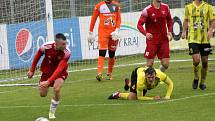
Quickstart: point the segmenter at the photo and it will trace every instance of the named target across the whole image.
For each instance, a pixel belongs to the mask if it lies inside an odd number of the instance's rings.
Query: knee
[[[109,56],[110,58],[114,58],[115,56],[115,51],[109,51]]]
[[[169,65],[168,63],[165,63],[161,65],[166,69],[168,69]]]
[[[60,87],[54,87],[53,89],[55,93],[60,93]]]
[[[40,97],[46,97],[48,95],[45,93],[40,93]]]
[[[128,96],[128,100],[137,100],[137,98],[136,94],[130,93]]]
[[[195,59],[194,58],[193,63],[194,66],[198,66],[200,62],[200,59]]]
[[[99,50],[99,56],[104,57],[105,57],[106,53],[106,50]]]
[[[208,62],[202,62],[202,68],[207,68],[208,66]]]

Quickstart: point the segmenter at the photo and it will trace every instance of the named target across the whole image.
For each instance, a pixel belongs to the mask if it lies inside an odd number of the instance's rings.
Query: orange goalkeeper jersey
[[[95,6],[91,20],[90,26],[90,30],[92,33],[97,19],[99,15],[100,20],[99,24],[98,33],[99,36],[108,37],[109,37],[112,32],[117,28],[120,28],[121,21],[121,17],[119,3],[113,1],[109,4],[107,4],[103,1],[102,1]]]

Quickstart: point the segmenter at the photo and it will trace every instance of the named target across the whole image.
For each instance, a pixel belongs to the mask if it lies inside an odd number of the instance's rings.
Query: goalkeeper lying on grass
[[[139,67],[132,72],[131,77],[131,82],[129,79],[125,79],[125,84],[124,89],[127,90],[130,88],[130,93],[122,93],[118,92],[114,93],[107,98],[110,99],[118,99],[137,100],[159,100],[162,98],[159,96],[149,97],[145,96],[147,91],[153,89],[158,86],[159,83],[162,82],[166,84],[167,86],[167,91],[166,96],[161,99],[170,99],[173,89],[173,83],[171,79],[164,73],[157,69],[150,67],[147,68]]]

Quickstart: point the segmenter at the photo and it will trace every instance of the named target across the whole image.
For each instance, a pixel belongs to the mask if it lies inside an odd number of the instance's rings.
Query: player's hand
[[[181,38],[184,39],[186,38],[186,32],[182,32]]]
[[[34,74],[35,73],[29,70],[27,73],[27,77],[30,78],[32,78]]]
[[[156,96],[155,95],[154,100],[160,100],[162,98],[160,96]]]
[[[117,27],[115,31],[111,33],[112,40],[116,40],[115,41],[120,39],[119,33],[119,29]]]
[[[93,32],[89,32],[89,34],[87,38],[88,42],[92,44],[95,40],[95,38],[93,34]]]
[[[170,100],[170,97],[168,96],[166,96],[162,99],[166,100]]]
[[[168,31],[167,36],[169,40],[170,41],[171,41],[173,37],[171,32],[169,32]]]
[[[47,88],[50,84],[50,82],[48,81],[43,81],[39,83],[39,87],[42,88]]]
[[[209,29],[208,33],[208,37],[210,40],[213,36],[213,29]]]
[[[146,33],[146,37],[149,41],[150,40],[153,38],[153,35],[150,33]]]

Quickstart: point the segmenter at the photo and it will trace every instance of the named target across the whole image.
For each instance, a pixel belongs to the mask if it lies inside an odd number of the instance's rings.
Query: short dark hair
[[[153,67],[149,67],[145,70],[145,74],[150,74],[151,76],[154,72],[156,75],[156,72],[154,68]]]
[[[55,35],[55,38],[58,39],[66,40],[66,38],[64,34],[60,33],[59,33]]]

